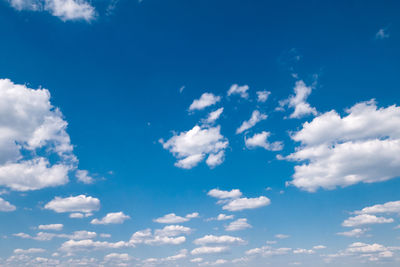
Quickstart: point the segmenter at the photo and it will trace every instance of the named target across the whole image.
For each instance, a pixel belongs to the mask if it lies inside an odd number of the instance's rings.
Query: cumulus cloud
[[[93,219],[91,222],[91,224],[122,224],[125,220],[130,219],[130,216],[126,215],[122,212],[117,212],[113,213],[109,213],[104,217],[101,220],[97,219]]]
[[[214,167],[217,165],[222,163],[224,152],[228,145],[228,141],[220,132],[220,126],[213,127],[199,126],[196,125],[190,130],[186,132],[181,132],[180,134],[176,134],[167,141],[160,140],[161,143],[164,149],[169,150],[178,160],[174,165],[180,168],[190,169],[196,166],[208,155],[208,158],[206,162],[210,167]]]
[[[9,0],[10,5],[17,10],[43,11],[47,11],[52,15],[57,17],[64,21],[75,20],[84,20],[88,22],[92,21],[96,16],[96,12],[94,7],[88,2],[84,0]]]
[[[240,218],[232,222],[228,225],[225,228],[226,231],[238,231],[253,227],[248,223],[246,218]]]
[[[235,211],[239,211],[247,209],[253,209],[269,205],[271,202],[268,198],[264,196],[261,196],[257,198],[240,198],[234,199],[229,202],[222,207],[224,210]]]
[[[267,119],[267,115],[261,113],[257,110],[254,110],[252,114],[250,119],[248,121],[244,121],[241,125],[236,131],[236,134],[239,134],[253,127],[259,122],[263,120]]]
[[[131,259],[131,257],[126,253],[111,253],[104,256],[104,260],[108,262],[113,261],[130,261]]]
[[[78,180],[79,181],[86,184],[91,184],[95,181],[94,180],[89,174],[87,170],[77,170],[75,174]]]
[[[191,233],[191,228],[178,225],[169,225],[161,229],[157,229],[152,233],[151,229],[147,229],[135,232],[130,239],[129,243],[133,245],[141,244],[152,245],[168,245],[166,244],[174,245],[178,245],[183,243],[186,241],[186,237],[182,235],[187,235]]]
[[[271,93],[271,92],[265,90],[263,91],[258,91],[256,92],[257,96],[257,101],[262,103],[266,102],[268,98]]]
[[[106,249],[114,249],[123,248],[128,246],[130,245],[126,242],[122,241],[117,242],[95,241],[91,239],[85,239],[81,240],[69,240],[63,243],[60,248],[61,251],[71,252],[83,250],[87,250]]]
[[[211,124],[215,122],[221,115],[224,109],[225,108],[220,108],[214,111],[209,113],[208,117],[202,122],[206,123]]]
[[[359,211],[355,211],[356,214],[372,214],[389,213],[393,213],[400,214],[400,201],[393,201],[382,204],[378,204],[373,206],[366,207]]]
[[[64,198],[56,197],[44,206],[45,210],[46,209],[52,210],[58,213],[75,212],[90,213],[90,212],[99,210],[100,206],[100,200],[96,198],[90,196],[82,195],[74,196]]]
[[[350,230],[352,231],[338,232],[337,235],[339,235],[349,237],[360,237],[365,234],[364,233],[368,231],[368,229],[355,228],[355,229]]]
[[[249,138],[245,138],[245,143],[246,147],[250,149],[258,147],[261,147],[267,150],[274,151],[278,151],[283,149],[283,143],[279,141],[274,142],[272,143],[268,142],[268,138],[271,134],[270,132],[262,131],[261,133],[255,134],[251,137]]]
[[[71,234],[59,234],[44,232],[39,232],[34,236],[24,233],[20,233],[14,234],[12,235],[25,239],[31,239],[39,241],[49,241],[53,239],[54,238],[64,238],[76,240],[89,239],[95,238],[98,235],[94,232],[91,232],[83,230],[79,231],[76,231]]]
[[[394,105],[386,108],[377,108],[375,100],[359,103],[346,110],[347,115],[342,117],[335,111],[327,112],[315,118],[310,122],[304,123],[302,129],[292,135],[292,139],[301,143],[294,153],[290,154],[287,159],[305,163],[296,166],[292,181],[288,183],[307,191],[313,192],[320,188],[333,189],[339,186],[344,187],[359,183],[369,183],[385,181],[400,176],[400,108]]]
[[[391,223],[395,221],[392,218],[378,217],[374,215],[364,214],[361,215],[359,215],[346,219],[342,224],[342,226],[349,227],[354,227],[362,225],[371,224],[376,224]]]
[[[234,218],[234,215],[219,214],[216,219],[216,220],[220,221],[225,220],[229,220]]]
[[[207,107],[214,105],[221,100],[221,97],[219,96],[215,96],[214,94],[210,93],[203,93],[200,98],[193,101],[189,108],[189,111],[197,110],[201,110]]]
[[[270,246],[263,246],[259,248],[254,248],[246,251],[245,254],[248,255],[260,255],[264,257],[266,257],[278,255],[284,255],[289,253],[292,249],[290,248],[273,248]]]
[[[197,239],[192,242],[197,245],[202,245],[202,246],[210,244],[245,244],[246,242],[242,239],[238,237],[235,237],[227,235],[218,236],[212,235],[204,235],[206,236]]]
[[[66,131],[67,124],[59,110],[51,105],[49,91],[45,89],[31,89],[23,85],[17,85],[7,79],[0,79],[0,130],[0,147],[2,148],[0,152],[0,186],[5,186],[14,190],[21,191],[35,190],[47,187],[52,187],[62,185],[68,182],[68,172],[75,168],[77,160],[75,156],[72,152],[73,148],[69,136]],[[49,157],[52,157],[54,164],[50,164]]]
[[[279,103],[281,108],[287,106],[294,109],[293,113],[288,117],[293,118],[300,118],[310,114],[315,115],[317,115],[317,112],[315,108],[310,106],[310,105],[307,101],[308,96],[311,94],[312,88],[311,86],[307,86],[302,80],[300,80],[296,82],[294,89],[294,95],[289,96],[289,98],[281,101]]]
[[[43,230],[52,230],[59,231],[63,229],[63,224],[48,224],[46,225],[40,225],[39,224],[38,229]]]
[[[0,212],[8,212],[15,211],[16,209],[16,207],[7,201],[0,197]]]
[[[237,84],[233,84],[230,88],[227,93],[228,96],[235,95],[235,94],[240,95],[240,97],[244,98],[248,98],[248,96],[249,96],[247,91],[249,90],[249,86],[247,85],[240,86]]]
[[[46,250],[41,248],[30,248],[28,249],[15,249],[14,252],[16,254],[31,254],[42,253],[46,252]]]
[[[242,196],[242,192],[238,189],[233,189],[229,191],[226,191],[217,189],[213,189],[208,192],[208,195],[215,198],[222,199],[237,198]]]
[[[185,217],[179,216],[178,216],[174,213],[167,214],[159,218],[154,219],[153,221],[158,223],[169,224],[186,222],[193,218],[196,218],[200,215],[196,212],[193,213],[189,214],[188,213]]]
[[[225,252],[229,250],[229,248],[225,246],[209,247],[211,246],[201,246],[203,247],[199,247],[192,250],[191,253],[192,255],[209,254],[216,254]]]

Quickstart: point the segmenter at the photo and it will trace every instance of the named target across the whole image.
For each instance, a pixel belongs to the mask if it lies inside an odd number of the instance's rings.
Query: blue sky
[[[214,1],[152,0],[134,1],[116,0],[2,0],[0,4],[0,156],[0,266],[267,266],[398,266],[400,261],[400,193],[400,115],[398,81],[400,70],[400,22],[398,1]]]

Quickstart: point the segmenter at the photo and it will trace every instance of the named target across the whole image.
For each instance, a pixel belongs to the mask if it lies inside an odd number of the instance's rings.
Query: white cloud
[[[326,249],[327,247],[323,245],[317,245],[312,248],[316,250]]]
[[[40,225],[39,224],[38,229],[43,230],[52,230],[59,231],[63,229],[63,224],[48,224],[46,225]]]
[[[333,189],[339,186],[343,187],[362,182],[367,183],[380,182],[400,176],[400,107],[394,106],[378,109],[374,100],[355,105],[346,111],[348,115],[343,117],[334,111],[327,112],[315,118],[310,122],[304,123],[301,130],[293,134],[292,139],[302,143],[287,159],[305,163],[295,166],[295,173],[290,183],[304,190],[313,192],[321,187],[325,189]]]
[[[58,213],[73,212],[78,212],[89,213],[93,211],[97,211],[100,207],[100,200],[96,198],[89,196],[81,195],[76,196],[72,196],[66,198],[56,197],[45,205],[45,209],[49,209],[54,211]]]
[[[234,218],[234,215],[219,214],[216,219],[219,221],[225,220],[229,220]]]
[[[125,242],[121,241],[113,243],[112,242],[100,241],[94,241],[91,239],[86,239],[82,240],[69,240],[63,243],[60,248],[61,251],[65,251],[70,252],[82,250],[104,249],[114,249],[121,248],[129,246],[129,244]]]
[[[130,219],[130,216],[126,215],[122,212],[117,212],[113,213],[109,213],[104,217],[101,220],[97,219],[93,219],[91,222],[91,224],[122,224],[125,220]]]
[[[95,238],[98,235],[94,232],[91,232],[83,230],[79,231],[76,231],[72,234],[59,234],[44,232],[38,232],[35,237],[25,233],[20,233],[14,234],[12,235],[25,239],[31,239],[39,241],[49,241],[53,239],[54,238],[64,238],[76,240],[89,239]]]
[[[242,239],[238,237],[235,237],[227,235],[218,236],[212,235],[206,235],[206,236],[199,238],[193,241],[194,244],[198,245],[202,245],[202,246],[210,244],[245,244],[246,242]]]
[[[294,252],[292,253],[297,254],[314,254],[315,252],[315,251],[311,249],[307,249],[299,248],[292,251]]]
[[[126,253],[111,253],[104,256],[104,260],[107,261],[127,261],[131,260],[131,257]]]
[[[285,239],[291,237],[289,235],[281,234],[276,234],[275,237],[279,239]]]
[[[375,33],[375,38],[379,40],[385,39],[390,37],[390,35],[388,34],[386,29],[382,28],[381,29],[380,28],[376,34]]]
[[[214,167],[215,164],[222,163],[223,153],[221,154],[228,145],[228,141],[220,132],[220,126],[212,127],[201,127],[196,125],[190,130],[186,132],[181,132],[180,134],[176,134],[167,141],[160,140],[161,143],[164,149],[169,150],[178,160],[175,164],[175,166],[186,169],[191,169],[200,163],[207,155],[214,158],[207,160],[210,167]]]
[[[294,95],[290,95],[289,98],[282,101],[280,101],[280,107],[282,108],[285,106],[287,106],[294,109],[293,113],[288,117],[292,118],[300,118],[310,114],[315,115],[317,115],[317,112],[315,108],[310,106],[310,105],[307,101],[308,96],[311,94],[312,88],[311,86],[306,86],[306,84],[301,80],[300,80],[296,82],[294,89]]]
[[[240,86],[237,84],[233,84],[228,91],[227,94],[229,96],[236,94],[240,95],[243,98],[248,98],[248,96],[249,96],[247,91],[249,90],[249,86],[247,85]]]
[[[217,189],[213,189],[208,192],[208,194],[209,196],[220,199],[237,198],[242,196],[242,192],[238,189],[233,189],[230,191],[226,191]]]
[[[263,246],[263,247],[251,249],[245,252],[246,255],[261,255],[264,257],[266,257],[278,255],[284,255],[289,253],[292,249],[290,248],[276,248],[276,249],[269,246]]]
[[[248,223],[246,218],[240,218],[232,222],[228,225],[225,228],[226,231],[238,231],[253,227]]]
[[[206,123],[212,124],[213,123],[220,117],[224,109],[225,108],[220,108],[214,111],[209,113],[208,117],[203,121]]]
[[[77,212],[69,214],[69,217],[72,218],[77,218],[79,219],[92,216],[94,214],[90,213],[86,213],[84,214]]]
[[[388,203],[373,205],[375,206],[366,207],[359,211],[355,211],[355,214],[370,214],[389,213],[395,213],[400,214],[400,201],[394,201],[390,202],[386,202]]]
[[[278,141],[271,143],[267,140],[271,133],[270,132],[262,131],[262,132],[258,134],[254,134],[253,137],[247,138],[245,138],[245,143],[246,147],[250,149],[258,147],[261,147],[267,150],[274,151],[278,151],[283,149],[283,143]]]
[[[46,250],[41,248],[30,248],[28,249],[15,249],[14,252],[16,254],[31,254],[42,253],[46,252]]]
[[[7,201],[0,197],[0,212],[8,212],[15,211],[16,209],[16,207]]]
[[[154,245],[165,245],[169,244],[174,245],[178,245],[183,243],[187,240],[183,235],[190,234],[192,230],[188,227],[177,225],[170,225],[165,227],[162,229],[157,229],[152,233],[151,229],[147,229],[135,232],[130,239],[129,243],[133,245],[139,244]]]
[[[350,231],[340,232],[336,234],[339,235],[349,237],[359,237],[363,235],[364,235],[365,232],[369,230],[368,229],[364,229],[356,228]]]
[[[76,157],[72,154],[73,147],[70,142],[70,138],[66,131],[67,124],[59,110],[51,105],[49,91],[45,89],[31,89],[23,85],[17,85],[7,79],[0,79],[0,147],[2,148],[0,152],[0,186],[5,186],[18,191],[36,190],[46,187],[52,187],[64,184],[68,182],[68,171],[74,168],[77,161]],[[51,155],[54,164],[52,165],[48,162]]]
[[[248,121],[244,121],[240,127],[236,130],[236,134],[239,134],[253,127],[259,122],[263,120],[267,119],[267,115],[261,113],[257,110],[254,110],[252,114],[250,119]]]
[[[224,210],[235,211],[239,211],[247,209],[253,209],[269,205],[271,201],[266,197],[265,196],[261,196],[257,198],[242,198],[234,199],[229,202],[222,207]]]
[[[162,217],[158,218],[153,220],[154,222],[168,224],[175,223],[179,223],[186,222],[193,218],[196,218],[200,215],[196,212],[194,213],[188,214],[184,217],[178,216],[174,213],[167,214]]]
[[[346,219],[342,224],[342,226],[349,227],[354,227],[367,224],[376,224],[391,223],[395,221],[392,218],[378,217],[374,215],[364,214],[360,215],[359,215]]]
[[[221,151],[215,154],[210,154],[206,160],[206,164],[211,168],[213,168],[223,163],[225,155],[225,152],[223,151]]]
[[[94,180],[91,176],[90,177],[87,170],[77,170],[75,174],[78,180],[79,181],[86,184],[91,184],[95,181]]]
[[[263,90],[265,91],[258,91],[256,92],[257,96],[257,101],[262,103],[266,102],[268,98],[271,93],[272,92],[267,91]]]
[[[199,247],[192,250],[191,253],[192,255],[209,254],[215,254],[222,253],[228,251],[229,248],[225,246],[210,247],[208,246],[201,246],[203,247]]]
[[[203,93],[200,98],[193,101],[189,108],[190,111],[197,110],[201,110],[207,107],[214,105],[221,100],[221,97],[219,96],[215,96],[214,94],[210,93]]]
[[[9,0],[10,5],[17,10],[46,11],[64,21],[73,20],[84,20],[88,22],[92,21],[96,16],[96,12],[94,7],[84,0]]]

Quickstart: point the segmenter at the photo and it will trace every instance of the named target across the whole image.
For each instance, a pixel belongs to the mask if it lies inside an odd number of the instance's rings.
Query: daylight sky
[[[0,0],[0,266],[283,266],[342,266],[346,267],[375,266],[394,267],[400,265],[400,28],[400,1],[345,0],[341,1],[108,0]]]

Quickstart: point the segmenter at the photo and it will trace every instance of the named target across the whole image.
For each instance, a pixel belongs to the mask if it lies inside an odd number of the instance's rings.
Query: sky
[[[400,73],[400,3],[396,1],[349,0],[340,1],[140,0],[0,0],[0,266],[294,266],[400,266],[400,95],[398,78]]]

